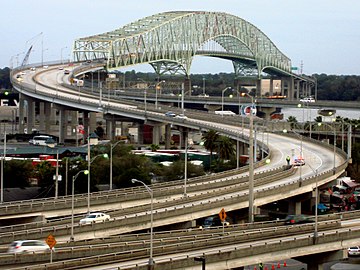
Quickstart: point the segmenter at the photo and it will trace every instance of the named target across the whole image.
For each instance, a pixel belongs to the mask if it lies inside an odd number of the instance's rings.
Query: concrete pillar
[[[27,98],[27,132],[28,134],[32,133],[32,129],[34,128],[34,113],[35,109],[34,102],[31,98]]]
[[[20,92],[19,95],[19,133],[24,133],[24,104],[25,106],[24,102],[24,98],[22,94]]]
[[[45,121],[46,123],[45,118],[46,120],[45,113],[45,103],[43,102],[39,102],[39,130],[42,132],[46,131],[45,130]]]
[[[144,123],[139,123],[137,124],[138,128],[138,144],[144,144]]]
[[[160,127],[162,126],[158,125],[155,125],[153,128],[153,142],[151,143],[158,145],[159,145],[160,141]]]
[[[295,203],[295,214],[301,214],[301,208],[302,204],[301,201],[299,201]]]
[[[72,111],[70,112],[71,120],[71,137],[75,139],[76,142],[78,132],[77,127],[78,129],[78,111]]]
[[[107,139],[110,140],[114,140],[115,136],[115,128],[116,122],[113,117],[113,115],[109,116],[108,117],[106,120],[106,129]]]
[[[52,121],[51,118],[52,110],[51,105],[52,104],[47,102],[47,103],[43,104],[45,105],[44,111],[45,110],[44,114],[47,116],[45,120],[45,125],[44,129],[46,134],[50,134]]]
[[[59,139],[58,143],[59,143],[63,144],[65,140],[66,121],[66,113],[65,109],[60,107],[58,111],[59,111]]]
[[[171,124],[166,124],[165,127],[165,149],[170,149],[171,145]]]
[[[262,83],[261,79],[257,79],[256,84],[256,96],[262,96]]]
[[[89,115],[90,119],[89,121],[90,129],[90,133],[94,131],[96,129],[97,125],[96,112],[90,112],[90,117]]]
[[[300,97],[300,81],[298,81],[300,80],[296,81],[296,91],[297,89],[296,94],[296,99],[299,99]]]
[[[88,136],[88,131],[93,132],[90,130],[89,121],[90,123],[89,118],[89,113],[88,111],[84,111],[83,114],[83,122],[85,134],[84,132],[84,138],[87,138]],[[84,143],[86,143],[85,140]]]
[[[269,95],[272,96],[273,94],[273,88],[274,90],[273,82],[273,78],[270,78],[270,84]]]

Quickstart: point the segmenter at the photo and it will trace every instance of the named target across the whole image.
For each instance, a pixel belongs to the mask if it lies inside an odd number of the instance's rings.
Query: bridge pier
[[[333,251],[325,252],[317,254],[314,254],[306,256],[297,257],[296,259],[302,262],[307,264],[307,269],[310,270],[323,270],[323,264],[328,262],[342,260],[348,257],[347,254],[347,250],[339,250],[337,251]]]
[[[25,106],[24,101],[25,101],[24,97],[20,92],[19,95],[19,133],[24,133],[24,104]]]

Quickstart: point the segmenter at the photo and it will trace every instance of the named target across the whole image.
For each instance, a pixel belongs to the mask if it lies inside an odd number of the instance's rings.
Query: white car
[[[315,99],[311,97],[307,97],[300,99],[300,102],[308,102],[312,103],[315,102]]]
[[[188,119],[186,118],[188,117],[183,114],[178,114],[180,115],[176,115],[175,118],[184,119]]]
[[[12,242],[8,249],[8,253],[22,253],[41,252],[48,252],[50,251],[50,247],[44,242],[37,240],[18,240],[20,241],[16,241]]]
[[[348,255],[351,256],[356,256],[360,255],[360,247],[358,246],[354,246],[356,247],[352,247],[348,248]]]
[[[110,220],[110,216],[107,214],[100,212],[94,212],[96,213],[91,213],[89,214],[84,218],[80,220],[80,224],[88,224],[100,222],[108,221]]]

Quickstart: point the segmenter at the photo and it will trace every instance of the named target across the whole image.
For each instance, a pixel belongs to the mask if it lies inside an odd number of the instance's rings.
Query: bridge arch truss
[[[255,70],[259,77],[261,72],[291,75],[291,60],[283,54],[265,34],[252,24],[241,18],[226,13],[197,11],[177,11],[175,12],[166,12],[149,16],[112,31],[75,40],[73,50],[74,61],[105,60],[107,70],[114,70],[122,67],[145,63],[150,63],[158,74],[168,73],[172,74],[181,73],[189,76],[193,57],[197,55],[205,55],[224,58],[233,61],[235,73],[242,71],[240,66],[246,66]]]

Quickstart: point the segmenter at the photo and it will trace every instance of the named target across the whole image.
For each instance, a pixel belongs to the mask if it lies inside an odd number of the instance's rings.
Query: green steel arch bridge
[[[257,27],[245,20],[236,16],[220,12],[192,11],[175,11],[161,13],[146,17],[126,25],[113,31],[78,39],[74,41],[73,53],[75,61],[103,60],[106,64],[106,69],[110,71],[124,67],[138,64],[149,63],[159,75],[166,74],[182,74],[188,76],[194,56],[201,55],[224,58],[232,61],[236,77],[252,76],[260,79],[263,73],[276,76],[290,77],[297,80],[314,83],[312,78],[295,74],[291,70],[291,60],[277,48],[275,44]]]

